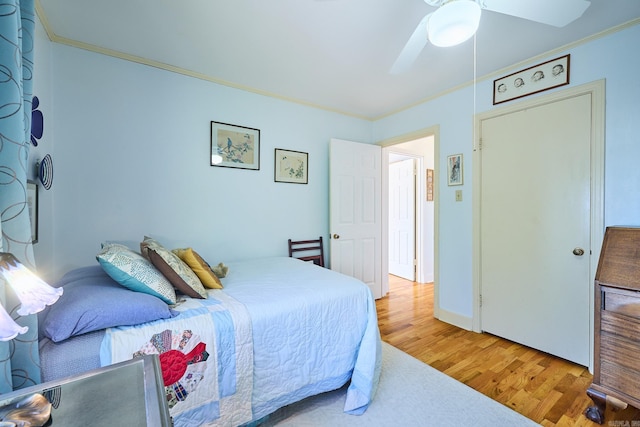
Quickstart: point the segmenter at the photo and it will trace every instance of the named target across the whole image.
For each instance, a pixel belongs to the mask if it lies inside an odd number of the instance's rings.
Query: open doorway
[[[387,234],[388,272],[395,276],[420,283],[430,283],[435,281],[435,199],[434,195],[435,181],[435,137],[433,133],[386,146],[387,174],[388,197],[387,202]]]

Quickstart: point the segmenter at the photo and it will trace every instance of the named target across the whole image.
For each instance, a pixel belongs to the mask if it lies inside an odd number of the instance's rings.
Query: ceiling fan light
[[[474,35],[478,28],[481,14],[481,8],[477,2],[473,0],[452,0],[438,8],[430,17],[428,23],[428,36],[430,43],[436,46],[443,47],[453,46],[461,43],[467,40]]]

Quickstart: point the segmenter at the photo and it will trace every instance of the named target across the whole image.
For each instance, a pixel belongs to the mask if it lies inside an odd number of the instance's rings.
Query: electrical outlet
[[[462,190],[456,190],[455,193],[455,201],[458,202],[462,201]]]

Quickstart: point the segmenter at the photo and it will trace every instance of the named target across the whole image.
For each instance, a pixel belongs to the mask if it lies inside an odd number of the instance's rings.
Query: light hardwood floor
[[[390,275],[390,294],[376,301],[381,336],[383,340],[495,400],[511,408],[544,426],[598,426],[583,415],[586,408],[592,404],[585,392],[593,379],[587,368],[547,354],[489,334],[479,334],[461,329],[433,318],[433,285],[415,283]],[[617,411],[607,408],[604,425],[608,427],[640,427],[640,411],[629,406],[625,411]]]

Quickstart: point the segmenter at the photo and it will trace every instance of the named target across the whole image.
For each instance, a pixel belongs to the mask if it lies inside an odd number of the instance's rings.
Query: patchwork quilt
[[[107,330],[101,346],[100,357],[102,366],[127,360],[142,354],[159,354],[168,405],[175,427],[240,425],[252,421],[253,364],[253,346],[251,320],[245,306],[220,290],[209,290],[207,299],[187,299],[174,309],[181,313],[174,318],[133,326],[111,328]]]

